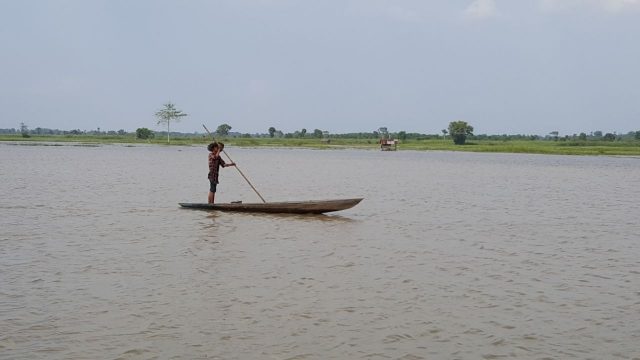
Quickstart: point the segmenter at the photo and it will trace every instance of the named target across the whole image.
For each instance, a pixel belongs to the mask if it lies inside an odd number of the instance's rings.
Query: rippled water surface
[[[331,151],[227,148],[232,157],[268,201],[364,197],[364,201],[352,209],[326,216],[260,215],[183,210],[176,203],[207,201],[207,150],[198,147],[122,146],[32,146],[0,144],[0,358],[7,359],[518,359],[640,359],[640,159],[626,158],[423,152]],[[222,169],[217,201],[260,201],[234,168]]]

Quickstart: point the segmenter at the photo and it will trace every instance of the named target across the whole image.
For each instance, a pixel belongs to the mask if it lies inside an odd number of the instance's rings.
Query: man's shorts
[[[214,181],[210,180],[210,192],[211,192],[215,193],[216,191],[217,185]]]

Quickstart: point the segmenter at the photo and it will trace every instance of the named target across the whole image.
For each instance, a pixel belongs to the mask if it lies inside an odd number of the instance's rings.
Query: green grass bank
[[[583,141],[515,140],[498,141],[492,140],[470,140],[464,145],[456,145],[449,139],[430,139],[426,140],[411,140],[401,141],[398,147],[399,151],[408,150],[429,151],[427,150],[509,153],[550,154],[571,155],[601,155],[640,156],[640,141]],[[375,150],[380,149],[376,139],[352,139],[332,138],[329,143],[316,138],[225,138],[220,140],[229,146],[248,147],[287,147],[321,149],[355,148]],[[136,139],[134,135],[35,135],[25,138],[20,135],[0,135],[0,141],[26,143],[57,143],[70,142],[82,144],[150,144],[167,146],[167,138],[158,138],[147,140]],[[202,137],[175,137],[171,139],[171,146],[204,146],[209,143],[211,139]]]

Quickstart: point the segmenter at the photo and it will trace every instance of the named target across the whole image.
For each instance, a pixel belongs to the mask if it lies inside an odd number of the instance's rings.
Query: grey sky
[[[21,121],[34,128],[133,130],[141,126],[159,130],[152,115],[168,100],[190,115],[171,129],[182,131],[202,131],[202,122],[213,128],[224,122],[243,133],[266,132],[270,125],[289,133],[303,128],[338,132],[372,131],[383,125],[394,131],[438,133],[452,120],[465,120],[475,127],[476,133],[545,134],[554,130],[567,134],[599,130],[625,132],[640,129],[640,0],[408,0],[404,1],[362,0],[238,0],[222,1],[78,0],[36,1],[0,0],[0,128],[17,128]]]

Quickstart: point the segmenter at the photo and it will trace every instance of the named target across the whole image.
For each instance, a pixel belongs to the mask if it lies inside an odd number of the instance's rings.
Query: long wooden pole
[[[238,167],[237,165],[233,167],[235,167],[243,178],[244,178],[257,195],[258,195],[263,202],[264,203],[266,203],[266,201],[257,190],[249,180]],[[215,142],[215,139],[212,134],[204,124],[202,125],[207,132],[212,138]],[[223,148],[222,151],[227,157],[231,163],[235,163],[234,162],[228,154]]]

